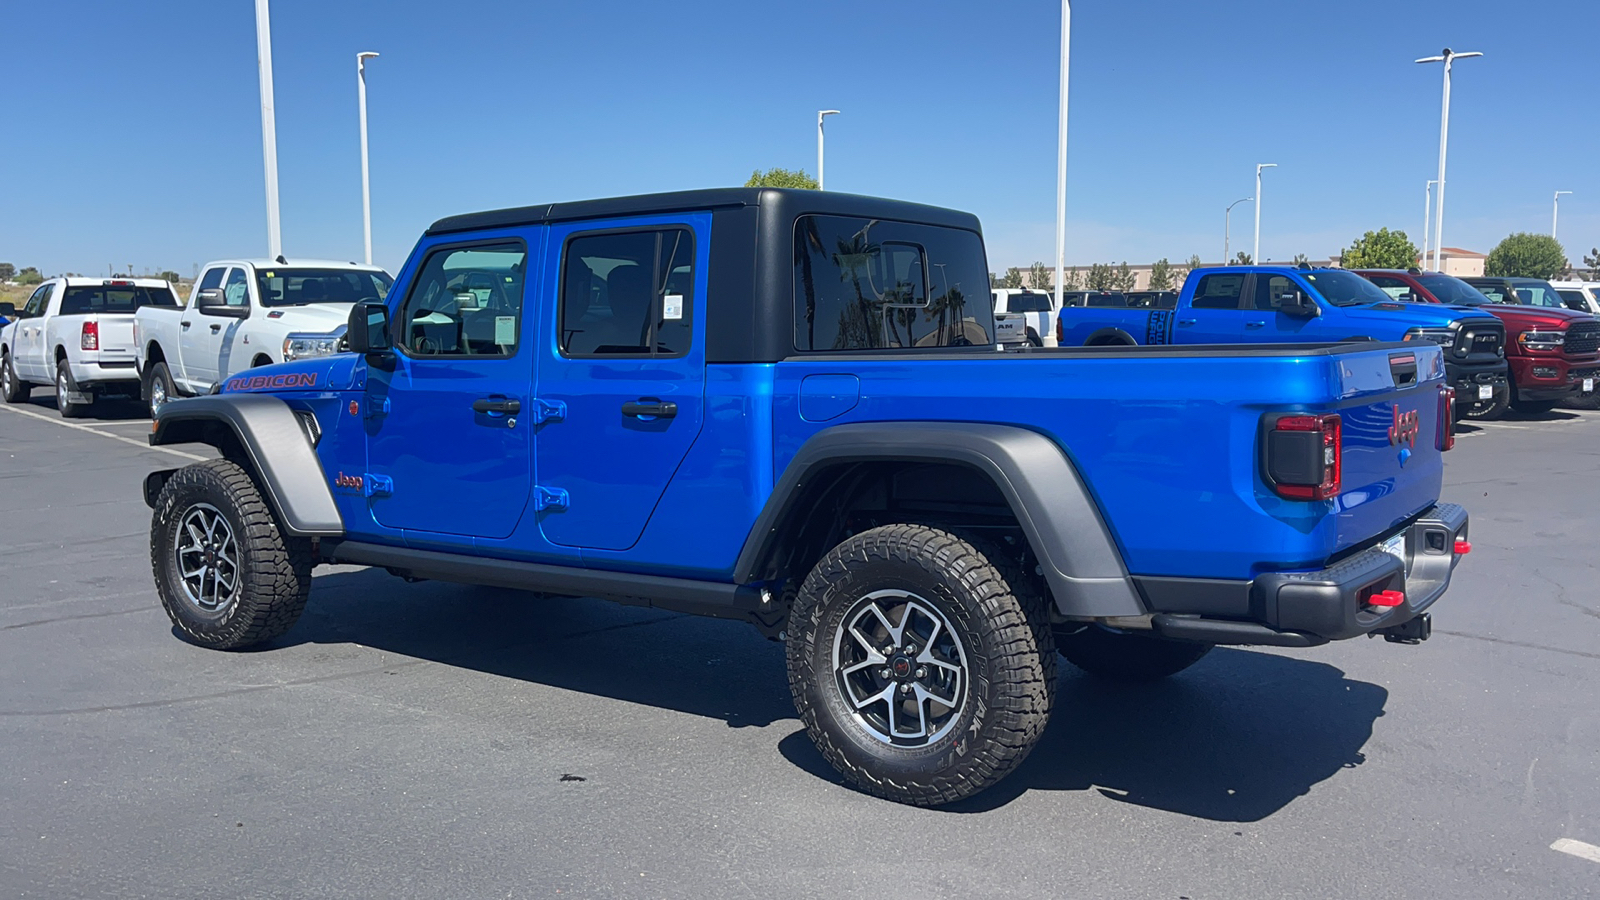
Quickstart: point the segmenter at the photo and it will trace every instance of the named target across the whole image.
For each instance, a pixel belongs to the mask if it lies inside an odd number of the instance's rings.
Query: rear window
[[[1023,293],[1019,294],[1011,294],[1007,300],[1007,307],[1009,312],[1025,313],[1030,312],[1050,312],[1052,305],[1051,297],[1045,294],[1037,293]]]
[[[341,270],[337,269],[281,269],[257,269],[258,290],[262,307],[279,307],[325,303],[381,302],[385,297],[393,281],[385,272]]]
[[[994,344],[994,321],[984,249],[978,234],[958,229],[854,217],[814,215],[797,218],[794,237],[795,349],[806,352],[982,346]]]
[[[164,287],[145,287],[133,285],[103,285],[91,286],[68,287],[62,299],[60,315],[133,313],[139,308],[148,306],[177,308],[178,303],[171,291]]]

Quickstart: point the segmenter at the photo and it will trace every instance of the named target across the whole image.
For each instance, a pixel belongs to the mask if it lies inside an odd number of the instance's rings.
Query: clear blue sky
[[[288,254],[357,259],[362,249],[354,53],[378,50],[368,76],[376,262],[395,270],[427,223],[450,213],[550,201],[742,183],[757,166],[815,167],[814,111],[829,107],[828,187],[968,209],[984,219],[992,269],[1052,259],[1059,11],[1055,0],[823,0],[797,5],[710,0],[553,2],[272,0],[283,241]],[[1575,190],[1562,200],[1561,236],[1574,262],[1600,239],[1600,74],[1590,36],[1596,23],[1592,0],[1344,2],[1080,0],[1074,9],[1068,263],[1221,256],[1223,206],[1252,192],[1254,163],[1271,162],[1263,211],[1263,257],[1330,256],[1369,227],[1420,232],[1424,185],[1436,166],[1441,71],[1410,61],[1449,46],[1488,54],[1456,66],[1446,244],[1485,251],[1511,230],[1549,231],[1552,191]],[[0,148],[0,259],[46,271],[104,271],[108,263],[182,271],[213,257],[264,254],[266,237],[252,0],[57,0],[9,5],[0,86],[9,133]],[[1249,247],[1251,208],[1235,209],[1234,248]]]

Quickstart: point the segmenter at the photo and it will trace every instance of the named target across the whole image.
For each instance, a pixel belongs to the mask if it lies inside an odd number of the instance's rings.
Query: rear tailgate
[[[134,314],[99,314],[81,317],[86,321],[96,321],[99,333],[99,360],[100,364],[123,362],[133,363],[136,356],[136,343],[134,337]]]
[[[1436,502],[1442,486],[1442,429],[1450,424],[1440,396],[1446,384],[1441,349],[1430,344],[1404,349],[1382,348],[1355,350],[1329,360],[1335,367],[1332,380],[1339,397],[1334,410],[1341,416],[1342,440],[1341,491],[1331,502],[1335,508],[1332,546],[1326,548],[1330,556],[1369,545],[1397,530],[1401,525]]]
[[[1026,321],[1023,314],[999,313],[994,315],[996,330],[996,344],[1008,344],[1025,343],[1027,339],[1026,332]]]

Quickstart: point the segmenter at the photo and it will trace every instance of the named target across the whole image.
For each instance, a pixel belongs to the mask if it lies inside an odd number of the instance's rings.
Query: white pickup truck
[[[7,403],[26,401],[34,385],[55,384],[57,408],[65,418],[83,415],[100,396],[135,396],[139,389],[133,328],[136,312],[141,309],[176,311],[179,305],[169,283],[160,279],[62,277],[44,281],[10,323],[0,329],[0,394]]]
[[[1053,295],[1044,291],[999,288],[992,291],[998,344],[1056,347]]]
[[[209,393],[214,385],[243,370],[269,364],[339,352],[350,309],[356,302],[382,302],[393,280],[382,268],[344,262],[279,258],[272,260],[224,260],[207,263],[186,306],[178,309],[144,309],[134,319],[134,336],[143,395],[153,416],[168,399]]]

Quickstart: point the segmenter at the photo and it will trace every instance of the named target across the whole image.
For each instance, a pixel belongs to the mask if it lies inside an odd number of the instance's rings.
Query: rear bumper
[[[127,359],[92,362],[81,362],[70,365],[74,381],[78,387],[122,387],[130,384],[137,385],[139,378],[135,360]]]
[[[1328,568],[1309,572],[1267,573],[1245,582],[1221,582],[1213,580],[1143,579],[1140,585],[1152,610],[1151,628],[1162,637],[1224,644],[1308,646],[1396,629],[1427,611],[1445,592],[1459,557],[1454,542],[1468,538],[1468,514],[1462,506],[1446,503],[1433,506],[1411,524]],[[1369,599],[1384,591],[1402,591],[1406,598],[1394,607],[1374,606]],[[1400,536],[1404,559],[1383,549],[1384,542]]]

